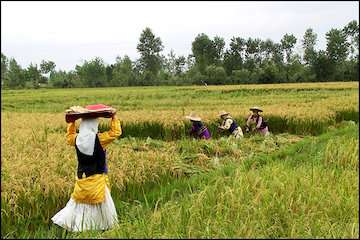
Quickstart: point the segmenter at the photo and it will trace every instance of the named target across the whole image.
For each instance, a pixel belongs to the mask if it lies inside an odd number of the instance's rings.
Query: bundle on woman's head
[[[66,110],[65,120],[69,123],[81,118],[85,119],[86,118],[92,118],[103,117],[108,118],[112,117],[115,113],[116,111],[117,110],[109,106],[102,104],[96,104],[94,105],[87,105],[85,108],[81,106],[73,106]]]
[[[97,104],[95,105],[89,105],[85,107],[79,106],[74,106],[70,107],[70,109],[66,111],[66,121],[69,122],[75,121],[77,119],[81,118],[79,129],[79,133],[76,138],[76,146],[78,147],[79,151],[86,155],[93,155],[96,137],[98,130],[99,120],[98,122],[98,117],[112,117],[115,111],[115,109],[109,106],[101,104]]]

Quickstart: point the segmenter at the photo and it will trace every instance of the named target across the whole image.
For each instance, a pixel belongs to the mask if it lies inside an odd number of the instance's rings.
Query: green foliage
[[[140,70],[144,72],[143,82],[144,80],[147,85],[151,85],[151,82],[154,81],[161,67],[162,61],[161,62],[160,52],[164,49],[162,42],[160,38],[155,36],[150,28],[145,28],[141,34],[137,48],[141,56],[139,60],[140,66]]]
[[[246,38],[234,36],[230,39],[229,48],[225,49],[225,42],[222,37],[216,36],[212,39],[204,33],[198,34],[191,44],[192,53],[187,56],[177,56],[172,48],[167,56],[161,54],[164,48],[160,37],[156,37],[150,28],[145,28],[141,33],[137,49],[140,54],[140,58],[133,61],[126,55],[116,58],[116,62],[112,64],[105,64],[101,58],[96,58],[75,67],[75,72],[70,70],[69,80],[65,79],[65,73],[60,71],[55,77],[55,62],[42,60],[39,71],[35,65],[31,65],[22,75],[14,77],[20,72],[12,61],[12,72],[10,72],[10,59],[2,53],[1,78],[2,88],[21,88],[28,87],[39,88],[39,82],[42,86],[63,87],[148,86],[171,85],[187,85],[257,83],[311,82],[322,81],[353,81],[359,79],[359,26],[357,21],[353,20],[341,29],[332,29],[326,33],[327,45],[325,50],[315,50],[318,35],[309,27],[305,32],[301,44],[304,55],[292,54],[297,40],[293,34],[286,33],[278,43],[270,39]],[[36,73],[49,74],[49,76],[40,76]],[[226,70],[224,75],[222,69]]]
[[[198,35],[192,43],[192,51],[193,55],[195,58],[196,64],[201,74],[205,74],[207,66],[214,64],[214,65],[218,65],[222,59],[223,51],[225,44],[224,39],[217,36],[212,41],[206,34],[202,33]]]
[[[277,83],[282,82],[284,78],[283,79],[282,73],[282,69],[272,61],[267,61],[262,67],[263,71],[259,76],[257,82],[260,83]]]
[[[297,40],[295,36],[292,34],[285,34],[281,40],[281,45],[284,50],[285,50],[286,54],[287,63],[289,63],[291,58],[292,50],[295,45]]]
[[[343,28],[343,31],[347,37],[349,43],[350,49],[349,53],[350,52],[352,56],[352,58],[359,58],[359,25],[356,20],[354,20],[350,22]]]
[[[239,70],[242,68],[244,56],[245,44],[245,39],[238,37],[233,37],[230,42],[230,49],[226,50],[225,54],[224,55],[224,66],[228,76],[231,74],[233,70]]]
[[[213,85],[218,85],[224,83],[224,81],[226,78],[226,73],[223,67],[219,67],[215,65],[211,65],[206,68],[207,83]]]
[[[232,79],[234,84],[242,84],[251,83],[250,78],[250,74],[251,74],[249,70],[245,69],[240,69],[242,70],[233,70],[232,73]]]
[[[54,72],[56,65],[53,61],[45,61],[43,60],[40,65],[40,69],[41,73],[47,74],[45,73],[50,73]]]
[[[112,78],[110,82],[111,87],[112,86],[128,86],[133,85],[132,81],[134,81],[135,75],[133,71],[133,64],[131,60],[126,54],[122,60],[120,57],[117,58],[112,71]]]
[[[8,83],[6,78],[5,77],[6,74],[8,70],[8,63],[9,65],[7,57],[2,53],[1,54],[1,88],[5,87],[3,86],[8,86]]]
[[[39,88],[40,85],[39,84],[41,76],[40,71],[37,66],[37,65],[30,64],[30,65],[27,69],[25,73],[26,81],[32,83],[32,87],[35,89]]]
[[[253,39],[249,37],[245,44],[246,47],[245,52],[246,61],[245,62],[245,68],[249,70],[251,70],[254,68],[259,67],[259,66],[261,62],[260,51],[261,53],[261,48],[260,43],[261,45],[261,39],[257,38]]]
[[[63,88],[80,87],[78,77],[76,73],[74,72],[68,72],[60,70],[56,72],[55,72],[50,76],[50,80],[49,80],[51,85],[58,88]]]
[[[105,64],[101,58],[97,57],[92,60],[88,61],[84,61],[83,65],[78,65],[75,67],[77,75],[79,76],[79,80],[86,86],[93,87],[103,87],[108,85],[107,80],[105,65]]]
[[[302,45],[304,50],[304,60],[306,64],[311,65],[315,60],[316,56],[316,52],[315,47],[317,39],[317,34],[313,32],[313,30],[312,28],[308,28],[305,33],[302,41]]]
[[[25,87],[25,83],[26,79],[25,73],[26,73],[16,61],[15,59],[11,58],[9,61],[9,67],[5,77],[6,81],[5,80],[4,84],[8,85],[9,88],[16,88],[21,87],[21,88]]]
[[[171,49],[170,53],[166,56],[168,57],[163,56],[163,68],[160,72],[158,78],[158,85],[181,85],[188,84],[185,80],[185,67],[187,63],[187,59],[183,56],[179,56],[177,57],[172,49]]]
[[[348,54],[348,50],[349,44],[346,40],[346,35],[343,31],[336,29],[331,29],[327,34],[326,32],[327,45],[326,49],[330,62],[336,65],[342,62],[347,58]]]
[[[315,61],[313,65],[314,70],[315,74],[316,72],[317,80],[322,81],[330,81],[334,80],[334,77],[333,77],[335,69],[334,64],[332,64],[331,60],[330,60],[325,51],[320,50],[317,54],[316,60]]]
[[[213,41],[213,46],[215,50],[215,56],[214,63],[217,65],[221,64],[221,61],[223,57],[224,51],[225,43],[224,39],[218,36],[215,36]]]
[[[262,78],[264,75],[264,69],[259,67],[254,67],[256,68],[252,69],[250,77],[252,83],[258,83],[262,82]]]

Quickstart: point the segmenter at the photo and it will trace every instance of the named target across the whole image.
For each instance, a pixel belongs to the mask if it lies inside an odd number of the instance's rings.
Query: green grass
[[[354,83],[342,83],[345,85],[334,88],[330,85],[314,83],[314,88],[303,88],[301,84],[296,84],[291,88],[282,88],[281,84],[274,84],[275,88],[260,88],[248,89],[249,86],[237,85],[239,86],[228,86],[232,89],[218,89],[215,87],[169,87],[165,86],[157,87],[93,88],[69,89],[49,89],[27,90],[1,90],[1,111],[24,112],[63,112],[67,108],[74,105],[87,105],[101,102],[115,107],[122,111],[147,110],[151,109],[160,110],[175,110],[183,108],[206,108],[210,110],[220,106],[226,106],[230,108],[235,105],[244,105],[248,107],[252,106],[255,101],[257,105],[271,105],[274,103],[290,106],[297,103],[312,103],[333,98],[348,98],[358,93],[358,85],[351,88],[343,87]]]

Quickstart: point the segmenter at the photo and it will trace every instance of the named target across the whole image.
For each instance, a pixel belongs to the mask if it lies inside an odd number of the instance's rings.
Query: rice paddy
[[[6,238],[225,238],[359,238],[359,220],[358,216],[359,140],[358,126],[359,116],[359,82],[343,83],[321,83],[219,86],[70,89],[12,90],[2,91],[1,118],[1,169],[1,237]],[[102,232],[68,233],[52,224],[51,217],[66,205],[73,188],[77,163],[74,149],[66,145],[65,137],[66,127],[63,111],[73,105],[84,105],[102,103],[116,107],[122,125],[123,135],[108,147],[109,176],[111,184],[111,193],[118,211],[119,225],[110,231]],[[219,120],[217,113],[222,110],[229,111],[242,127],[252,105],[262,106],[263,115],[268,121],[272,134],[268,139],[255,135],[247,135],[240,141],[221,135],[216,130]],[[213,139],[209,141],[197,141],[186,136],[191,124],[183,118],[192,111],[197,112],[211,131]],[[101,132],[108,129],[108,120],[103,119],[100,128]]]

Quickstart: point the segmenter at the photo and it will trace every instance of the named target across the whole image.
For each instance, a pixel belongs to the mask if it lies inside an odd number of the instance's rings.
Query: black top
[[[98,135],[96,135],[95,141],[94,152],[92,156],[87,155],[80,152],[75,143],[75,145],[78,161],[78,166],[77,175],[79,179],[81,179],[84,172],[87,178],[88,177],[95,174],[100,174],[105,173],[107,172],[106,167],[106,153],[102,147],[99,140]]]

